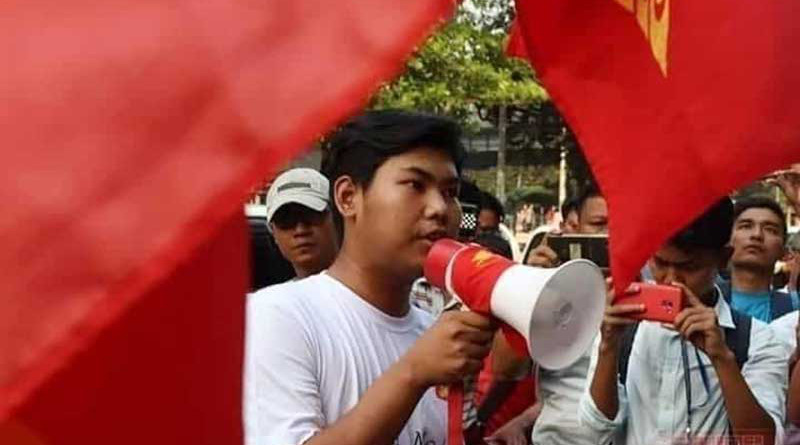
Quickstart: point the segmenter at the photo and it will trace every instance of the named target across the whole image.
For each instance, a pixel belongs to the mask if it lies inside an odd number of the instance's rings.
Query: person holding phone
[[[581,395],[585,386],[591,351],[587,350],[583,356],[567,368],[559,370],[548,370],[537,366],[533,368],[536,372],[537,392],[540,400],[520,416],[513,424],[520,430],[533,424],[531,435],[533,444],[578,445],[597,445],[596,435],[580,426],[578,419],[578,407]],[[577,234],[592,234],[605,233],[607,229],[608,213],[606,202],[596,187],[592,186],[583,191],[575,201],[577,212]],[[526,264],[535,266],[549,268],[558,266],[560,262],[557,254],[545,242],[531,251]]]
[[[582,234],[586,235],[595,234],[603,234],[607,233],[608,227],[608,209],[606,201],[596,186],[593,185],[586,188],[578,197],[575,201],[577,220],[577,228],[570,234]],[[526,260],[526,264],[537,267],[554,267],[559,264],[561,260],[556,252],[547,245],[547,236],[540,245],[531,250]]]
[[[726,444],[732,438],[765,444],[782,443],[787,381],[786,351],[768,325],[731,309],[714,282],[717,272],[727,263],[734,208],[727,197],[718,202],[654,253],[649,262],[656,283],[677,286],[684,292],[685,306],[670,325],[645,321],[639,322],[630,316],[645,310],[641,304],[616,304],[614,291],[609,290],[606,310],[599,339],[593,349],[587,387],[580,403],[580,422],[595,434],[596,443],[633,444],[669,443],[705,443]]]

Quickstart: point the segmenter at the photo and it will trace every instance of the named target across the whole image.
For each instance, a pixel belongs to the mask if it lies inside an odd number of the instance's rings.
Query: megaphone
[[[548,369],[561,369],[575,362],[590,346],[601,324],[605,303],[606,288],[601,270],[592,262],[580,259],[570,261],[555,269],[543,269],[518,264],[473,244],[464,244],[448,239],[437,240],[431,248],[424,264],[424,274],[431,284],[447,291],[474,311],[497,318],[515,331],[525,351],[541,366]],[[513,338],[509,338],[514,347]]]

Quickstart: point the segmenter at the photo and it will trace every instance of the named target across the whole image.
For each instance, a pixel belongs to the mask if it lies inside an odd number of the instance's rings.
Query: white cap
[[[295,168],[287,171],[278,176],[269,188],[266,201],[267,222],[270,222],[279,208],[287,204],[296,203],[320,212],[324,211],[328,207],[329,199],[329,180],[319,172],[308,168]]]

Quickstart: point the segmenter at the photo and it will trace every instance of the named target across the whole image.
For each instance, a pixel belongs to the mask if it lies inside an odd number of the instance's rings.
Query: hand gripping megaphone
[[[544,269],[520,265],[473,244],[466,245],[449,239],[441,239],[431,247],[424,265],[424,274],[429,283],[447,291],[473,311],[492,317],[500,321],[505,335],[516,351],[530,355],[540,366],[550,369],[561,369],[573,363],[588,349],[600,326],[605,304],[605,283],[600,269],[592,262],[585,260],[573,260],[555,269]],[[451,387],[448,393],[449,417],[449,443],[462,444],[461,417],[463,394],[460,387]]]

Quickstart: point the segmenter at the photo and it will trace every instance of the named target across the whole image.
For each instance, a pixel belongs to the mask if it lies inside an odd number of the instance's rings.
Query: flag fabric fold
[[[667,0],[521,0],[516,3],[522,45],[538,75],[576,135],[609,206],[611,263],[616,286],[623,287],[634,278],[646,260],[659,246],[719,198],[766,173],[797,161],[800,156],[800,105],[795,99],[800,88],[800,60],[792,55],[800,30],[794,23],[796,4],[791,0],[756,2],[745,0],[690,2]]]
[[[249,2],[241,0],[98,1],[9,0],[0,4],[0,49],[10,62],[0,73],[0,170],[0,200],[7,212],[0,225],[0,267],[4,271],[0,287],[0,420],[14,421],[16,413],[34,406],[53,412],[70,407],[36,403],[37,392],[68,372],[79,355],[88,354],[149,295],[169,280],[177,266],[186,263],[236,213],[250,190],[345,116],[359,109],[379,83],[398,73],[410,52],[454,7],[452,0],[415,0],[404,2],[349,0],[332,5],[324,0]],[[181,299],[188,314],[202,312],[210,302],[198,297],[196,283],[187,276],[184,284],[191,292],[176,291],[163,298]],[[124,399],[107,407],[123,436],[128,426]],[[82,418],[70,432],[47,443],[80,443],[80,426],[90,428],[90,419]],[[138,355],[148,345],[119,337],[118,348],[133,347]],[[177,332],[165,323],[164,335],[179,335],[190,343],[189,332]],[[242,287],[231,281],[232,298],[242,298]],[[165,370],[174,365],[163,355],[166,382],[176,376]],[[226,336],[227,347],[241,349]],[[239,439],[234,428],[231,443]]]

